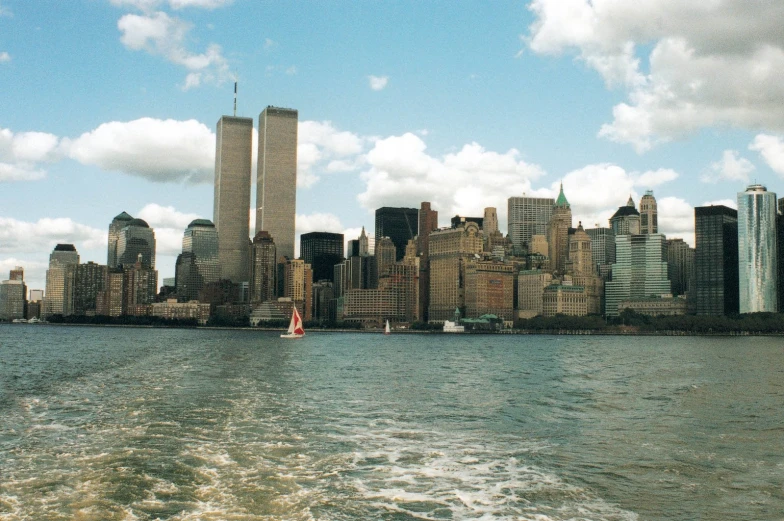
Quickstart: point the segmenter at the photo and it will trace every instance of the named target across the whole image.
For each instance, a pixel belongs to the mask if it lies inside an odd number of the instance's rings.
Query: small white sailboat
[[[281,338],[291,339],[294,338],[300,338],[304,336],[305,332],[302,324],[302,320],[298,312],[296,307],[294,306],[291,320],[286,334],[281,334]]]
[[[390,325],[388,320],[386,320],[386,323],[384,333],[385,335],[389,335],[391,332]]]

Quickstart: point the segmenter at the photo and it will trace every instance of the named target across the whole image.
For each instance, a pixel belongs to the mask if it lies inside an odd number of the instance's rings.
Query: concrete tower
[[[777,312],[777,252],[776,229],[777,202],[775,193],[767,191],[766,187],[757,184],[750,186],[743,192],[737,194],[738,210],[738,256],[739,278],[739,313],[766,312]]]
[[[640,201],[640,234],[653,234],[658,233],[657,204],[652,191],[648,190]]]
[[[133,220],[133,217],[124,211],[123,211],[113,219],[109,226],[108,239],[107,265],[112,268],[119,267],[117,253],[117,243],[119,239],[121,230],[131,221]]]
[[[215,178],[214,185],[214,209],[213,220],[218,236],[218,253],[221,269],[221,278],[230,280],[235,283],[245,282],[249,280],[249,228],[250,206],[252,139],[253,122],[252,118],[223,116],[217,123]]]
[[[294,259],[295,241],[296,192],[297,170],[297,136],[298,114],[297,110],[269,106],[259,115],[259,129],[255,233],[266,230],[275,242],[278,256]]]

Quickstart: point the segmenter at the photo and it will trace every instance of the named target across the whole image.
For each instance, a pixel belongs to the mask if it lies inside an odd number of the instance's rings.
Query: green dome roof
[[[564,194],[563,189],[563,185],[561,182],[560,188],[560,192],[557,199],[556,200],[555,205],[558,206],[562,207],[566,206],[566,207],[570,206]]]

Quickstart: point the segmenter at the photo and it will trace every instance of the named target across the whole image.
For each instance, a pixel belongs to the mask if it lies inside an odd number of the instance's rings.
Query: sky
[[[737,193],[752,183],[762,183],[772,192],[784,193],[784,3],[779,0],[686,2],[679,0],[396,1],[126,0],[0,0],[0,281],[14,265],[24,266],[28,288],[44,288],[48,256],[56,243],[74,243],[83,261],[106,263],[108,225],[122,211],[146,220],[156,232],[158,278],[172,277],[185,226],[195,218],[212,219],[216,121],[233,113],[234,81],[238,82],[237,115],[255,118],[268,104],[299,110],[296,234],[330,230],[356,239],[363,225],[372,237],[375,209],[384,206],[417,207],[429,200],[445,227],[453,215],[481,216],[485,207],[497,207],[500,229],[507,231],[507,198],[521,195],[555,197],[562,182],[576,224],[605,226],[616,208],[652,189],[657,200],[661,233],[694,244],[693,207],[709,204],[735,205]]]

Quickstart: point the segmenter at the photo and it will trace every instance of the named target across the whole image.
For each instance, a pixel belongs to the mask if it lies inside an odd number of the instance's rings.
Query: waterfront
[[[265,519],[537,519],[702,519],[781,519],[784,512],[784,425],[784,342],[775,337],[734,338],[487,335],[379,335],[319,332],[294,342],[279,340],[278,333],[247,330],[187,330],[0,325],[0,520]]]

